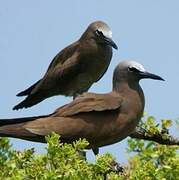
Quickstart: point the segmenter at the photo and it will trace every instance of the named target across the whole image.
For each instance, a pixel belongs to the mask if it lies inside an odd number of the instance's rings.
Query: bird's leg
[[[92,150],[95,155],[95,156],[99,154],[99,148],[92,148]]]
[[[84,151],[78,150],[79,155],[85,159],[86,160],[87,159],[86,156],[86,151]],[[92,150],[95,156],[99,154],[99,148],[92,148]]]
[[[81,157],[86,161],[87,160],[86,155],[86,151],[78,150],[79,156]]]
[[[77,93],[73,95],[73,100],[77,98],[76,97],[80,95],[80,94]]]

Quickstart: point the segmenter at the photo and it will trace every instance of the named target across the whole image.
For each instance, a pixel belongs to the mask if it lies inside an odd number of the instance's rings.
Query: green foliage
[[[145,121],[140,121],[139,126],[138,124],[138,129],[143,131],[144,130],[146,135],[149,136],[158,135],[162,134],[162,138],[168,140],[170,140],[171,137],[169,133],[169,129],[172,125],[172,120],[164,119],[161,120],[161,124],[158,123],[157,125],[156,120],[153,116],[149,116]]]
[[[161,145],[157,143],[153,142],[150,142],[142,140],[129,139],[128,142],[128,152],[133,154],[133,157],[130,158],[128,167],[130,167],[128,171],[130,175],[129,175],[131,179],[142,180],[175,180],[179,179],[179,156],[178,152],[179,148],[178,146],[173,146]],[[146,121],[141,123],[140,127],[144,128],[150,133],[148,134],[155,133],[153,134],[162,133],[165,138],[169,138],[168,131],[170,130],[168,129],[172,124],[171,120],[162,120],[162,121],[161,125],[155,123],[155,118],[153,117],[149,117]]]
[[[47,145],[47,153],[39,155],[35,153],[33,148],[21,152],[13,150],[7,138],[0,138],[0,179],[7,180],[34,180],[61,180],[59,179],[68,180],[94,180],[92,179],[99,180],[107,179],[114,180],[124,180],[128,179],[135,180],[175,180],[179,179],[179,163],[178,146],[172,146],[160,145],[156,143],[141,140],[131,139],[128,140],[128,152],[130,156],[128,163],[125,165],[123,173],[115,172],[113,166],[114,158],[108,153],[96,156],[96,161],[92,163],[87,162],[80,152],[84,151],[88,144],[88,143],[84,138],[71,144],[61,144],[59,135],[52,133],[52,135],[46,137]],[[146,129],[149,133],[161,133],[168,138],[168,130],[171,125],[171,120],[162,120],[161,125],[155,123],[155,117],[148,117],[145,122],[141,122],[140,127]]]
[[[0,179],[11,179],[17,180],[24,179],[29,180],[33,179],[44,180],[46,179],[51,180],[60,179],[67,180],[94,179],[101,180],[105,177],[112,179],[119,179],[119,175],[110,171],[110,164],[113,160],[112,156],[108,153],[102,156],[97,156],[96,163],[88,163],[82,155],[79,152],[84,150],[88,143],[86,140],[80,140],[71,144],[62,144],[59,139],[59,135],[54,133],[50,136],[46,137],[48,147],[47,148],[47,153],[42,155],[36,155],[33,148],[22,152],[16,151],[12,149],[7,138],[0,138],[0,154],[1,152],[0,161]]]

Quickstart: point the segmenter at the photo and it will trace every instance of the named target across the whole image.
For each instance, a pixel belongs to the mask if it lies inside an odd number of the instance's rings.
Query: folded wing
[[[57,111],[53,114],[56,116],[63,116],[63,117],[75,115],[81,113],[93,111],[101,111],[112,110],[116,109],[120,107],[122,102],[122,97],[117,94],[113,93],[105,94],[85,93],[76,98],[74,101],[56,110]]]

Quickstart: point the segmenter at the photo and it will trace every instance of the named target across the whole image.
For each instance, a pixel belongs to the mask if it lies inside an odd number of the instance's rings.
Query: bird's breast
[[[102,48],[97,48],[94,52],[94,53],[89,52],[87,56],[83,57],[82,58],[82,62],[85,62],[83,65],[82,69],[84,69],[86,73],[87,74],[88,74],[92,77],[93,81],[95,81],[99,79],[104,73],[107,69],[111,61],[112,55],[112,51],[111,47],[105,47],[104,49]]]
[[[104,74],[108,68],[109,65],[111,60],[112,55],[112,51],[111,48],[108,48],[104,50],[100,49],[96,49],[93,51],[89,49],[82,53],[81,52],[80,59],[80,69],[78,74],[76,74],[76,76],[71,77],[70,81],[68,82],[64,85],[64,89],[66,89],[67,94],[70,95],[76,94],[80,94],[84,92],[88,91],[88,90],[94,82],[96,82],[100,79],[101,79]]]

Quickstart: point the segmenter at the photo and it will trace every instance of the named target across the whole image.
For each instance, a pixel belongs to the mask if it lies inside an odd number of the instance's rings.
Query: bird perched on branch
[[[0,119],[0,136],[12,137],[41,142],[45,142],[45,136],[53,132],[60,134],[62,142],[70,143],[81,138],[86,138],[89,142],[88,148],[92,148],[94,152],[98,153],[98,148],[118,142],[125,138],[133,132],[143,114],[144,106],[144,95],[142,89],[139,84],[139,80],[146,78],[160,80],[164,80],[159,76],[147,72],[142,65],[134,61],[123,61],[115,68],[113,76],[113,90],[109,93],[103,94],[85,93],[77,97],[74,101],[59,108],[52,114],[44,116],[23,118],[11,119]]]
[[[48,69],[43,78],[38,81],[30,87],[16,95],[19,96],[27,96],[24,101],[23,101],[14,107],[13,110],[17,110],[22,108],[26,108],[30,107],[39,103],[45,99],[56,95],[60,95],[71,96],[75,97],[80,94],[87,91],[93,83],[98,81],[104,74],[107,70],[111,60],[112,56],[112,47],[117,49],[117,45],[113,42],[112,37],[112,32],[107,24],[101,21],[97,21],[90,24],[86,30],[82,35],[79,40],[68,46],[56,55],[49,66]]]

